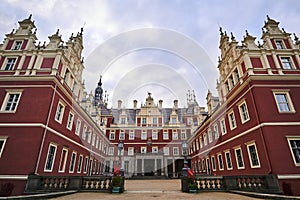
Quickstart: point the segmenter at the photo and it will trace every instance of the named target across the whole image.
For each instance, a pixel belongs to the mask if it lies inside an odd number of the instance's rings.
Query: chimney
[[[122,101],[120,100],[118,100],[118,109],[121,109],[122,103]]]
[[[177,109],[178,107],[178,100],[174,100],[174,107],[172,108]]]
[[[159,100],[159,107],[161,110],[162,106],[163,100]]]
[[[136,109],[137,109],[137,100],[133,100],[133,108]]]

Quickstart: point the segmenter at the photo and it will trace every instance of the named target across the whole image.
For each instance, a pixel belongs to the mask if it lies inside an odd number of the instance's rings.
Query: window
[[[153,130],[152,135],[152,140],[157,140],[158,138],[158,134],[157,130]]]
[[[75,152],[73,152],[71,158],[69,172],[71,173],[75,172],[74,171],[76,160],[77,153]]]
[[[7,58],[7,60],[6,64],[4,68],[4,70],[8,71],[13,70],[14,66],[16,62],[16,58]]]
[[[279,90],[278,92],[274,92],[276,102],[278,110],[280,111],[278,112],[294,112],[294,109],[288,92],[284,91],[280,92]]]
[[[228,116],[230,127],[231,130],[235,128],[236,128],[236,123],[235,118],[233,110],[232,112],[228,114]]]
[[[172,117],[172,124],[176,124],[176,117]]]
[[[173,147],[173,155],[179,155],[179,151],[178,147]]]
[[[169,138],[168,130],[163,130],[163,138],[164,140],[168,140]]]
[[[169,147],[163,147],[163,151],[164,155],[169,155]]]
[[[157,146],[153,146],[152,149],[152,153],[158,153],[158,147]]]
[[[92,134],[92,146],[95,146],[96,138],[96,134]]]
[[[144,126],[147,122],[146,123],[146,118],[142,118],[142,123]]]
[[[226,132],[226,128],[225,119],[222,119],[220,122],[221,129],[222,135],[225,135],[227,131]]]
[[[8,91],[6,94],[1,110],[5,112],[15,112],[17,109],[18,104],[21,96],[21,92],[19,91]]]
[[[215,139],[218,139],[219,137],[218,125],[216,123],[214,126],[214,135]]]
[[[79,158],[77,170],[77,173],[81,173],[82,166],[83,156],[84,155],[80,155]]]
[[[211,157],[212,169],[214,171],[216,171],[216,164],[215,157],[213,156]]]
[[[153,118],[153,124],[157,124],[157,118]]]
[[[198,152],[199,148],[199,139],[197,137],[196,142],[196,149]]]
[[[172,133],[172,139],[174,140],[178,140],[178,134],[176,130],[173,130]]]
[[[142,140],[146,140],[147,138],[147,134],[146,130],[143,130],[142,133],[141,138]]]
[[[210,144],[212,141],[212,132],[209,128],[208,133],[208,140]]]
[[[1,157],[1,156],[3,152],[7,137],[8,136],[0,136],[0,159]]]
[[[115,140],[115,132],[110,132],[109,139],[110,140]]]
[[[239,105],[240,116],[241,118],[241,122],[244,123],[248,121],[250,119],[249,116],[246,104],[244,101],[241,105]]]
[[[202,137],[201,135],[199,138],[200,148],[203,148]]]
[[[85,126],[84,125],[82,135],[82,139],[85,140],[86,138],[87,127]]]
[[[68,117],[67,126],[68,129],[71,130],[73,125],[74,114],[70,112]]]
[[[113,156],[114,154],[114,147],[110,147],[109,146],[108,155]]]
[[[226,154],[225,155],[226,161],[227,169],[230,170],[233,168],[232,165],[231,156],[229,151],[228,151],[224,153]]]
[[[56,115],[55,116],[55,120],[60,123],[62,122],[62,120],[64,112],[65,107],[60,101],[57,106]]]
[[[208,145],[207,144],[207,134],[205,132],[203,135],[204,142],[204,146]]]
[[[125,140],[125,134],[124,130],[122,130],[120,131],[119,140]]]
[[[275,42],[277,49],[284,49],[284,46],[282,41],[280,40],[275,40]]]
[[[241,148],[237,148],[236,150],[235,148],[235,155],[237,164],[237,168],[240,169],[244,169],[244,164],[242,152]]]
[[[59,172],[64,172],[65,170],[67,158],[68,153],[68,149],[67,148],[63,148],[61,154],[59,169]]]
[[[222,154],[218,154],[218,158],[219,170],[224,170],[224,167],[222,158]]]
[[[85,157],[84,169],[84,173],[87,173],[88,166],[89,158],[87,157]]]
[[[300,166],[300,137],[296,137],[292,138],[288,138],[289,146],[292,153],[293,159],[296,166]]]
[[[281,57],[281,62],[284,70],[285,69],[293,69],[293,67],[290,57]]]
[[[22,42],[23,41],[16,41],[14,46],[12,50],[19,50],[21,48]]]
[[[44,172],[45,171],[51,172],[53,168],[53,166],[55,159],[56,152],[57,146],[53,144],[50,144],[48,150],[48,152],[46,160]]]
[[[185,130],[181,130],[181,140],[186,140],[187,139],[186,132]]]
[[[87,140],[88,143],[90,144],[91,143],[92,133],[90,130],[86,132]]]
[[[134,132],[133,130],[130,130],[129,135],[129,140],[134,140],[135,137]]]
[[[133,156],[134,154],[134,147],[128,147],[128,154],[129,156]]]
[[[77,119],[76,127],[75,132],[76,135],[79,135],[81,126],[81,120]]]
[[[123,117],[121,119],[121,124],[125,124],[126,123],[126,119],[127,118]]]
[[[141,147],[141,153],[147,153],[147,147]]]
[[[260,167],[260,164],[258,155],[255,143],[250,143],[252,144],[248,144],[247,146],[249,159],[250,161],[251,168],[256,168]]]

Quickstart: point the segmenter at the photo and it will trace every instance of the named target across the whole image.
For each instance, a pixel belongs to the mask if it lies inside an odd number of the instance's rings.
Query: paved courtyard
[[[210,200],[214,199],[221,200],[239,200],[256,199],[253,198],[235,194],[220,192],[206,192],[194,194],[186,193],[181,192],[181,184],[179,179],[174,180],[126,180],[125,185],[125,189],[126,191],[122,194],[98,193],[78,193],[61,197],[55,198],[53,199],[62,200],[75,200],[79,199],[92,200],[111,200],[115,199],[128,200],[134,199],[139,200],[163,199],[178,200],[176,199],[189,200],[193,199]]]

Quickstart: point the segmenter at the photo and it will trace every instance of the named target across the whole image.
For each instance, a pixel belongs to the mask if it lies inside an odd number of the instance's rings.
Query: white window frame
[[[146,130],[142,130],[141,136],[141,140],[147,140],[147,131]]]
[[[181,140],[186,140],[187,138],[186,131],[187,130],[183,129],[181,131]]]
[[[84,155],[80,154],[77,168],[77,173],[81,173],[82,169],[82,165],[83,161],[84,161],[83,156]]]
[[[20,50],[22,46],[23,42],[24,41],[17,40],[15,41],[14,42],[13,46],[11,50]]]
[[[86,137],[87,127],[85,124],[83,127],[82,135],[81,136],[82,140],[86,140]]]
[[[142,119],[142,123],[140,124],[145,125],[147,124],[147,118],[146,117],[142,117],[141,121]]]
[[[134,147],[128,147],[128,156],[133,156],[134,154]]]
[[[203,145],[202,136],[199,137],[200,148],[203,148]]]
[[[146,154],[147,152],[147,147],[146,146],[142,146],[141,148],[141,152],[142,154]]]
[[[130,130],[129,133],[129,140],[134,140],[135,139],[135,135],[134,130]]]
[[[163,132],[163,140],[168,140],[169,138],[169,133],[167,129],[164,129]]]
[[[67,129],[72,130],[74,118],[74,113],[70,111],[68,116],[67,125]]]
[[[212,171],[216,171],[216,167],[217,169],[216,164],[215,156],[211,156],[211,165]]]
[[[108,151],[108,155],[113,156],[114,154],[114,147],[109,147]]]
[[[208,137],[208,141],[210,144],[213,140],[212,133],[211,129],[208,129],[207,133]]]
[[[283,50],[281,49],[286,49],[285,45],[283,41],[284,40],[276,39],[275,38],[275,43],[276,49]]]
[[[81,120],[79,119],[77,119],[76,125],[75,134],[79,136],[81,127]]]
[[[220,171],[224,170],[224,164],[223,157],[221,153],[218,153],[217,156],[219,169]],[[220,159],[221,158],[222,165],[221,167]]]
[[[89,158],[87,155],[84,160],[84,167],[83,171],[84,169],[83,173],[87,173],[89,162]]]
[[[74,173],[75,169],[77,156],[77,152],[75,151],[73,151],[71,155],[69,169],[69,173]],[[76,155],[75,156],[75,157],[72,156]]]
[[[158,153],[158,146],[152,146],[152,153]]]
[[[294,150],[293,152],[293,148],[291,144],[291,141],[298,140],[296,141],[300,141],[300,137],[298,136],[288,136],[287,138],[288,144],[291,154],[292,157],[294,162],[295,166],[300,166],[300,151],[300,149],[298,153],[299,155],[295,155]],[[299,162],[297,162],[297,160],[295,156],[299,156]]]
[[[164,155],[170,155],[169,148],[170,147],[163,147],[163,151]]]
[[[61,124],[62,122],[65,109],[65,104],[60,101],[59,101],[57,105],[57,108],[55,114],[55,121],[56,121]],[[61,105],[61,109],[60,111],[60,107]]]
[[[115,132],[111,130],[109,134],[109,140],[115,140]]]
[[[56,156],[57,148],[58,145],[53,143],[50,143],[48,147],[47,156],[45,161],[44,172],[52,172],[53,170],[53,168],[55,161]],[[50,159],[49,156],[49,152],[51,147],[55,148],[54,149],[54,151],[53,156],[51,161],[51,165],[50,169],[47,169],[48,160]]]
[[[260,161],[257,149],[256,144],[255,142],[248,142],[250,143],[246,143],[247,148],[248,156],[250,163],[251,168],[259,168],[261,167],[260,162]],[[250,146],[254,146],[257,159],[258,164],[256,165],[253,164],[252,157],[250,151]]]
[[[177,147],[173,147],[173,156],[178,156],[179,154],[179,148]]]
[[[203,141],[205,147],[208,143],[207,140],[207,133],[204,133],[203,136]]]
[[[8,89],[7,88],[6,93],[3,103],[2,102],[1,112],[11,113],[15,113],[17,110],[22,94],[22,91],[24,90],[10,90]],[[14,96],[12,101],[10,101],[10,96],[13,95],[18,95],[17,100],[16,97]],[[9,109],[10,110],[6,110],[7,107],[9,103],[10,104]]]
[[[281,113],[294,113],[296,112],[293,105],[291,98],[289,94],[289,90],[273,90],[273,93],[276,105],[277,105],[278,112]],[[285,95],[286,103],[286,104],[289,108],[289,110],[281,110],[280,103],[281,103],[283,102],[278,102],[276,96],[277,95]]]
[[[125,137],[125,131],[124,130],[120,130],[119,135],[119,140],[125,140],[126,135]]]
[[[282,65],[282,68],[285,70],[290,70],[295,69],[294,65],[295,66],[291,57],[289,56],[280,56],[280,60]]]
[[[238,170],[239,169],[245,169],[244,158],[243,157],[243,153],[241,147],[238,147],[234,149],[235,154],[235,158]],[[240,151],[241,158],[242,164],[242,166],[239,166],[239,158],[237,152],[238,151]]]
[[[17,57],[6,57],[5,61],[3,65],[2,70],[7,71],[13,71],[17,62]]]
[[[232,159],[231,158],[231,154],[229,150],[228,151],[224,151],[225,160],[226,162],[226,166],[227,170],[232,170],[233,168]],[[228,158],[227,156],[228,154],[229,156]],[[229,165],[230,163],[230,167]],[[229,158],[229,161],[228,159]]]
[[[179,139],[178,136],[177,130],[172,130],[172,140],[178,140]]]
[[[152,132],[152,140],[158,140],[158,132],[155,128]]]
[[[246,101],[244,101],[238,106],[239,108],[239,112],[241,120],[242,125],[243,124],[250,120],[250,117],[247,106]],[[245,110],[243,110],[243,106],[245,106]]]
[[[155,126],[156,125],[158,124],[158,118],[157,117],[153,117],[152,122]]]
[[[220,138],[219,137],[218,123],[217,125],[216,123],[213,127],[214,131],[213,129],[214,133],[215,140],[216,139]]]
[[[225,118],[222,118],[220,121],[221,132],[223,136],[224,135],[228,132],[227,131],[226,125]]]
[[[61,152],[60,163],[59,167],[58,172],[65,172],[66,165],[67,161],[68,153],[68,148],[64,147],[63,147]],[[65,151],[65,157],[63,157],[64,153]],[[62,164],[62,168],[61,166]],[[62,160],[63,159],[65,160]]]
[[[8,137],[6,136],[0,136],[0,141],[4,142],[2,144],[2,146],[0,146],[0,159],[4,150],[5,145]]]
[[[234,111],[232,109],[232,111],[228,113],[228,119],[230,127],[231,130],[235,129],[237,127],[237,123],[235,117]]]

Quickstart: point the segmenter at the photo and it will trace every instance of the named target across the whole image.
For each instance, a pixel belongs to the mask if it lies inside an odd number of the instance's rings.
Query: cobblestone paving
[[[220,192],[206,192],[194,194],[186,193],[182,193],[180,190],[181,187],[179,178],[175,180],[126,180],[125,185],[125,189],[126,191],[122,194],[96,193],[78,193],[61,197],[55,198],[53,199],[62,200],[75,200],[79,199],[90,200],[115,200],[113,199],[129,200],[133,199],[138,200],[170,199],[175,200],[180,200],[178,199],[187,200],[197,199],[206,200],[214,200],[212,199],[221,200],[245,200],[256,199],[253,198],[235,194]]]

